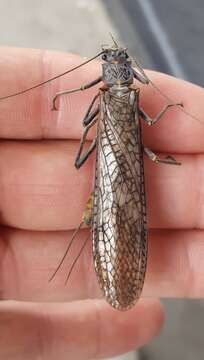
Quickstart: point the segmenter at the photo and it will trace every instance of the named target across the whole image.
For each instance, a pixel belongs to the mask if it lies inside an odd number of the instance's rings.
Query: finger
[[[97,89],[96,87],[80,93],[60,97],[59,111],[51,113],[52,100],[56,92],[60,90],[75,88],[96,78],[101,72],[101,67],[99,63],[94,62],[81,68],[76,71],[49,84],[17,97],[0,102],[0,136],[4,138],[25,139],[58,138],[68,138],[79,139],[82,130],[81,121]],[[203,106],[204,90],[197,86],[160,73],[148,72],[150,77],[174,103],[183,102],[185,109],[201,120],[201,123],[192,118],[177,108],[168,110],[161,121],[150,128],[144,125],[144,134],[145,144],[158,151],[164,151],[184,153],[204,152],[203,137],[204,133],[203,112]],[[2,48],[0,54],[2,60],[1,83],[1,96],[6,95],[27,88],[66,70],[84,61],[80,57],[68,54],[26,49]],[[141,88],[142,106],[148,114],[154,117],[166,103],[163,97],[149,85]]]
[[[0,160],[0,166],[2,173],[2,180],[0,190],[2,197],[0,205],[1,219],[1,223],[15,227],[37,230],[57,230],[68,229],[70,225],[73,226],[73,213],[76,217],[74,224],[81,220],[82,214],[91,189],[90,178],[91,174],[90,163],[85,165],[81,171],[77,171],[74,166],[74,160],[78,145],[73,142],[61,142],[25,143],[5,142],[0,144],[0,151],[2,156]]]
[[[46,85],[19,96],[5,100],[0,102],[0,138],[19,139],[65,138],[78,138],[82,130],[81,121],[87,109],[87,107],[95,93],[96,87],[85,92],[81,95],[74,94],[69,96],[63,96],[63,101],[66,105],[63,110],[57,111],[51,111],[52,105],[52,100],[57,92],[67,88],[74,88],[78,87],[83,83],[89,82],[98,76],[99,66],[95,63],[91,63],[75,73],[63,77]],[[37,84],[45,80],[69,69],[85,60],[76,55],[38,50],[30,49],[8,48],[0,48],[1,64],[1,96],[7,95]]]
[[[63,142],[46,141],[42,142],[6,142],[0,143],[0,165],[1,173],[0,196],[1,200],[0,205],[1,216],[0,220],[2,224],[14,227],[35,230],[63,230],[76,228],[80,224],[85,205],[92,190],[93,176],[93,163],[90,159],[79,171],[73,166],[79,144],[75,141]],[[204,224],[203,207],[203,176],[204,160],[203,155],[180,155],[175,158],[181,162],[183,166],[177,166],[151,163],[147,158],[145,165],[148,223],[150,228],[203,228]]]
[[[67,283],[65,283],[69,271],[90,231],[85,229],[78,234],[63,264],[52,281],[49,281],[64,254],[73,232],[34,232],[5,229],[1,231],[0,252],[1,271],[0,276],[0,291],[2,299],[13,299],[27,301],[70,301],[91,298],[102,298],[102,293],[97,282],[96,275],[94,270],[91,237],[78,260],[75,264]],[[203,275],[204,271],[203,258],[204,254],[203,231],[189,230],[172,231],[164,230],[149,231],[148,267],[142,297],[151,297],[200,298],[204,297]]]
[[[117,355],[139,347],[150,341],[159,332],[163,322],[163,312],[160,304],[157,300],[140,301],[136,307],[129,311],[123,313],[114,310],[107,304],[104,301],[96,300],[90,301],[82,301],[69,304],[34,304],[9,302],[1,303],[0,310],[0,330],[1,334],[0,341],[0,352],[1,358],[16,360],[24,358],[34,359],[39,358],[46,360],[64,360],[68,358],[77,360],[96,359]]]
[[[204,89],[186,81],[180,80],[165,74],[149,71],[148,76],[162,93],[165,94],[163,96],[156,90],[151,85],[142,87],[141,94],[141,107],[153,118],[161,111],[162,107],[170,103],[179,104],[177,103],[182,103],[184,107],[183,110],[180,106],[170,107],[158,122],[154,126],[149,126],[143,123],[144,126],[143,137],[144,144],[155,150],[155,151],[181,153],[199,153],[203,152],[204,148],[203,144],[204,124],[201,107],[204,97]],[[165,96],[168,96],[171,100],[166,101]]]

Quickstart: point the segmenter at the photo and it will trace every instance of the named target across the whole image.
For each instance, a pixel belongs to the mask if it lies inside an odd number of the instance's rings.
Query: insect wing
[[[114,95],[107,91],[101,93],[101,112],[98,127],[96,166],[93,218],[93,250],[95,267],[99,283],[108,302],[117,309],[125,310],[134,305],[141,293],[145,276],[147,252],[147,239],[145,206],[143,160],[140,127],[138,116],[138,95],[136,91],[130,90],[125,94],[118,96]]]

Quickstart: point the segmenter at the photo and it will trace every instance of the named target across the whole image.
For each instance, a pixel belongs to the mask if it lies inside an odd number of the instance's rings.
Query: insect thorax
[[[106,63],[102,64],[103,72],[103,79],[104,83],[110,86],[118,84],[118,85],[123,84],[129,84],[133,83],[133,71],[130,65],[126,62],[124,63],[115,63],[117,64],[110,63]]]

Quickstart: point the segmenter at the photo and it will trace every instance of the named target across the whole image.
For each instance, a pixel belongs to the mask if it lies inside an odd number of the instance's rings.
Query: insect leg
[[[83,150],[83,149],[86,139],[87,134],[90,128],[97,122],[98,118],[96,117],[94,117],[91,121],[86,127],[83,134],[82,139],[81,138],[79,149],[76,158],[75,162],[75,166],[77,169],[80,168],[94,149],[96,145],[96,138],[93,140],[89,148],[85,151],[83,155],[81,155]],[[90,115],[91,117],[91,114]]]
[[[149,84],[149,80],[144,72],[141,74],[135,70],[133,68],[133,75],[135,79],[139,81],[143,84]]]
[[[90,114],[92,109],[95,102],[99,96],[99,92],[93,99],[86,113],[82,122],[84,127],[86,127],[97,114],[98,114],[99,110],[99,106],[97,106],[96,110],[92,111],[92,115]]]
[[[94,80],[89,83],[82,85],[78,88],[76,88],[74,89],[61,91],[56,93],[55,97],[53,99],[53,103],[52,110],[57,110],[56,103],[56,101],[58,97],[63,95],[72,93],[85,90],[93,86],[94,86],[99,83],[102,79],[101,75],[99,78],[98,76],[98,78]]]
[[[99,105],[95,110],[89,113],[87,117],[86,115],[83,120],[83,123],[84,127],[87,127],[91,122],[99,113]]]
[[[156,163],[161,163],[173,165],[181,165],[181,163],[176,161],[172,156],[168,155],[164,159],[160,159],[160,157],[156,155],[153,151],[146,147],[144,147],[144,152],[150,160]]]
[[[83,136],[81,140],[80,146],[75,163],[75,166],[78,168],[82,165],[89,155],[93,150],[96,144],[96,139],[94,140],[89,148],[85,154],[80,158],[81,153],[83,149],[83,146],[85,142],[88,131],[94,124],[97,120],[96,115],[98,114],[99,110],[98,108],[97,114],[96,111],[95,111],[91,113],[91,109],[98,95],[96,96],[95,96],[84,118],[83,122],[87,121],[88,123],[84,132]],[[91,194],[86,206],[85,211],[84,210],[82,221],[78,227],[74,232],[72,236],[71,240],[59,264],[51,277],[49,281],[51,281],[55,276],[58,271],[62,265],[75,239],[77,235],[83,224],[90,226],[92,219],[93,198],[93,194]],[[89,237],[85,240],[85,241],[77,257],[71,266],[70,270],[66,279],[66,283],[67,283],[70,276],[74,267],[82,252],[87,242]]]
[[[179,106],[183,107],[182,103],[177,103],[179,104],[168,104],[165,106],[163,108],[157,115],[154,119],[150,118],[149,115],[148,115],[143,111],[144,110],[140,108],[139,113],[139,114],[143,119],[144,120],[149,124],[147,125],[154,125],[157,121],[161,119],[161,118],[168,109],[174,106]]]

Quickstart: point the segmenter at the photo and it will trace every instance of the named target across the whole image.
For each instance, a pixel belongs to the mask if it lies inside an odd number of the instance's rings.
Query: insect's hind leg
[[[176,161],[172,156],[168,155],[167,154],[166,158],[162,159],[153,152],[153,151],[146,147],[144,147],[144,152],[150,160],[156,163],[162,163],[172,165],[181,165],[181,163]]]

